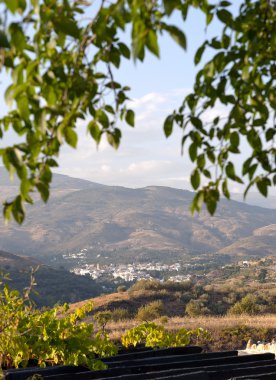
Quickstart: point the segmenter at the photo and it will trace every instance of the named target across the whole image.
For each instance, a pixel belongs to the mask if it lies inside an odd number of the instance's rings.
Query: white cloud
[[[150,185],[172,186],[185,188],[189,187],[187,179],[192,167],[181,155],[181,132],[178,127],[171,138],[166,139],[163,132],[163,122],[166,116],[181,104],[184,96],[189,91],[186,89],[178,89],[165,93],[149,93],[130,102],[129,106],[135,110],[136,116],[136,125],[134,129],[125,125],[121,126],[123,137],[118,151],[113,150],[104,137],[97,150],[96,144],[86,132],[86,121],[81,121],[78,126],[79,141],[77,151],[65,146],[60,156],[60,166],[58,172],[106,184],[134,187],[140,187]]]
[[[118,185],[132,187],[141,187],[149,185],[159,185],[190,189],[190,176],[193,166],[188,157],[186,148],[183,156],[181,156],[181,144],[182,132],[180,128],[176,127],[171,137],[166,139],[163,132],[163,122],[165,117],[180,106],[185,95],[189,93],[189,89],[177,89],[170,92],[162,93],[150,93],[129,102],[129,106],[135,110],[136,118],[136,127],[132,128],[126,125],[120,125],[123,137],[119,148],[116,152],[108,143],[104,137],[98,148],[93,140],[86,132],[86,122],[82,120],[78,127],[79,142],[77,151],[64,146],[60,158],[60,166],[58,172],[109,185]],[[205,120],[210,121],[218,115],[222,117],[226,116],[227,110],[223,105],[218,105],[206,113]],[[232,192],[242,192],[242,187],[231,182]],[[236,157],[239,162],[241,157]],[[241,166],[237,163],[237,169]]]

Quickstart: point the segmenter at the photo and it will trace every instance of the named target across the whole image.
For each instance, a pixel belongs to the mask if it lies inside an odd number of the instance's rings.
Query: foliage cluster
[[[34,308],[29,299],[28,294],[22,297],[16,290],[9,290],[8,286],[4,285],[3,290],[0,294],[0,365],[4,368],[26,366],[30,360],[40,366],[59,364],[65,364],[84,365],[90,368],[104,368],[103,362],[94,359],[97,355],[98,357],[113,355],[117,352],[116,346],[110,341],[107,335],[99,333],[95,333],[93,325],[82,321],[92,309],[93,305],[89,303],[73,312],[68,315],[63,316],[59,313],[66,313],[69,306],[65,304],[63,308],[55,308],[42,311]]]
[[[178,316],[185,315],[189,316],[212,315],[224,315],[228,313],[234,314],[246,314],[259,313],[263,314],[270,313],[275,313],[276,295],[269,284],[254,283],[249,287],[235,282],[231,284],[214,283],[213,285],[200,285],[196,282],[173,283],[169,281],[165,282],[156,281],[142,280],[133,285],[129,291],[130,298],[129,305],[129,309],[134,316],[139,309],[135,307],[135,301],[143,302],[142,310],[149,311],[153,300],[165,303],[166,307],[164,314],[168,316]],[[133,307],[131,300],[133,296]],[[147,320],[153,320],[148,318]]]
[[[127,331],[122,337],[122,343],[125,347],[134,346],[141,343],[145,345],[145,347],[154,347],[161,348],[172,347],[185,346],[190,344],[192,338],[197,338],[209,335],[208,334],[207,331],[199,328],[193,330],[189,330],[182,328],[175,332],[166,330],[164,326],[151,322],[147,322]]]
[[[19,224],[24,220],[26,202],[33,203],[32,192],[37,190],[44,201],[48,200],[53,168],[59,165],[57,159],[61,146],[65,143],[76,148],[78,137],[76,126],[79,120],[84,119],[88,132],[98,145],[103,135],[115,149],[119,146],[121,135],[120,123],[126,122],[129,126],[134,127],[134,112],[128,108],[128,97],[129,87],[116,81],[114,70],[118,69],[124,59],[144,60],[147,51],[159,57],[159,36],[167,34],[186,50],[186,36],[178,25],[170,22],[171,16],[178,15],[185,23],[190,9],[196,8],[205,15],[206,27],[217,19],[222,25],[222,34],[206,41],[197,49],[194,59],[196,65],[200,63],[205,49],[211,59],[201,67],[196,77],[193,92],[185,98],[180,108],[167,117],[164,123],[164,132],[167,137],[171,135],[175,124],[183,130],[182,146],[187,150],[194,167],[190,180],[193,187],[197,192],[191,210],[199,210],[204,201],[210,213],[214,213],[221,193],[229,199],[229,180],[246,185],[245,194],[253,184],[264,195],[268,195],[268,188],[276,184],[275,163],[275,61],[276,37],[274,25],[275,15],[275,4],[268,0],[242,0],[237,16],[232,12],[231,1],[181,0],[144,1],[120,0],[96,3],[90,8],[87,1],[25,0],[2,0],[0,24],[0,69],[5,69],[11,83],[5,93],[6,103],[12,107],[0,120],[0,139],[12,129],[20,138],[18,143],[1,149],[0,154],[4,165],[11,175],[16,172],[21,184],[18,196],[5,202],[4,213],[6,220],[12,215]],[[248,152],[240,174],[236,171],[234,155],[240,154],[242,145],[248,146],[243,152]],[[205,115],[217,105],[225,107],[225,117],[216,111],[212,117]],[[131,30],[131,43],[122,31]]]
[[[239,301],[234,304],[229,310],[229,314],[237,315],[244,314],[253,315],[257,314],[260,310],[260,308],[258,304],[257,303],[257,297],[251,294],[248,294]]]
[[[164,311],[164,307],[163,302],[159,300],[156,300],[140,307],[137,312],[136,318],[141,321],[151,321],[160,317]]]
[[[94,319],[101,328],[99,332],[95,332],[93,323],[87,324],[84,320],[94,307],[92,302],[86,304],[80,308],[76,308],[73,312],[68,312],[69,307],[66,303],[63,307],[41,310],[35,309],[29,297],[30,291],[35,282],[32,282],[31,287],[27,288],[23,296],[16,290],[10,290],[6,284],[0,293],[0,366],[4,369],[15,367],[24,367],[31,363],[41,366],[62,364],[83,365],[91,369],[102,369],[106,367],[98,358],[117,354],[118,348],[110,340],[105,331],[106,324],[111,321],[113,314],[109,311],[98,312],[94,315]],[[208,334],[202,329],[189,330],[182,328],[175,332],[169,332],[162,326],[151,323],[145,323],[125,333],[121,343],[126,347],[130,345],[136,346],[139,342],[149,347],[160,347],[183,346],[189,344],[191,340]],[[117,312],[118,318],[124,316],[123,309]],[[160,303],[156,302],[155,308],[161,308]]]
[[[112,311],[112,317],[111,315],[112,321],[116,322],[126,320],[131,318],[131,314],[129,313],[127,309],[123,308],[117,308],[113,310]]]
[[[264,327],[250,327],[243,324],[239,324],[234,327],[225,327],[220,331],[214,332],[210,332],[211,339],[207,344],[211,345],[216,349],[227,349],[231,348],[240,349],[244,349],[249,339],[254,342],[262,341],[265,342],[271,342],[275,337],[276,329],[271,329]],[[229,343],[232,345],[229,348]]]
[[[133,284],[129,290],[130,291],[140,291],[138,290],[147,291],[152,291],[150,290],[156,291],[167,290],[172,292],[175,291],[187,291],[191,289],[193,285],[191,281],[177,282],[169,281],[161,282],[157,280],[148,280],[142,279],[144,280],[137,281],[134,285]]]

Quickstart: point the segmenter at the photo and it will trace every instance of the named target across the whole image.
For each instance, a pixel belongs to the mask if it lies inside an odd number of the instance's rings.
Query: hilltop
[[[48,263],[63,264],[62,255],[86,249],[86,262],[109,262],[158,261],[172,261],[207,253],[223,253],[232,258],[237,254],[248,256],[253,255],[263,256],[276,253],[275,228],[269,235],[269,239],[264,238],[265,242],[258,250],[255,243],[256,231],[261,228],[268,228],[276,224],[276,211],[233,201],[222,200],[214,217],[210,217],[204,209],[200,215],[191,216],[189,206],[193,196],[192,192],[173,188],[153,186],[137,189],[102,185],[61,175],[55,175],[52,186],[52,197],[46,206],[40,200],[28,208],[26,221],[21,227],[11,222],[7,227],[0,221],[0,249],[23,255],[30,255]],[[7,177],[3,177],[3,170],[0,170],[0,192],[3,197],[5,190],[11,195],[16,183],[9,188]],[[236,252],[235,247],[240,244],[244,249]],[[69,265],[75,265],[76,261]]]

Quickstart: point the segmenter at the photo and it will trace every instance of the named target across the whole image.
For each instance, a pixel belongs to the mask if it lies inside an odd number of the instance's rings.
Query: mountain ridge
[[[211,217],[204,208],[199,215],[191,216],[189,207],[194,195],[191,191],[161,186],[150,186],[134,189],[118,186],[107,186],[56,174],[52,191],[52,197],[46,205],[39,201],[27,209],[27,219],[21,227],[12,222],[7,226],[0,220],[0,248],[18,254],[32,255],[48,262],[51,258],[78,251],[84,248],[88,250],[88,260],[96,260],[99,254],[110,260],[119,260],[124,256],[130,260],[135,259],[150,260],[151,255],[161,258],[169,254],[174,258],[179,258],[183,256],[207,253],[215,253],[224,254],[222,250],[242,239],[250,237],[256,229],[276,224],[276,211],[235,201],[221,199],[215,216]],[[269,254],[273,253],[275,240],[271,239],[273,247],[267,247]],[[234,256],[233,250],[229,249],[230,254]]]

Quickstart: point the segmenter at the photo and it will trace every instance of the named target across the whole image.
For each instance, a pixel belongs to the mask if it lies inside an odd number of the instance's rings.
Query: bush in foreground
[[[34,308],[27,296],[21,296],[18,291],[10,290],[6,284],[0,294],[0,367],[7,368],[22,366],[27,366],[30,360],[40,366],[63,364],[84,365],[91,369],[96,368],[104,368],[104,364],[100,361],[94,359],[97,356],[107,356],[116,354],[117,350],[116,346],[111,342],[106,334],[98,333],[94,333],[94,325],[83,322],[83,320],[92,309],[93,304],[89,303],[82,307],[67,315],[61,316],[68,311],[68,305],[64,305],[63,308],[55,308],[43,311]]]
[[[192,330],[188,330],[184,328],[182,328],[176,331],[170,331],[164,328],[164,326],[156,324],[151,322],[147,322],[131,329],[125,332],[125,333],[122,337],[122,343],[125,347],[134,346],[134,347],[138,344],[143,344],[147,347],[158,348],[162,348],[184,346],[189,345],[191,341],[197,339],[201,337],[202,338],[208,335],[207,331],[201,328],[197,328]]]

